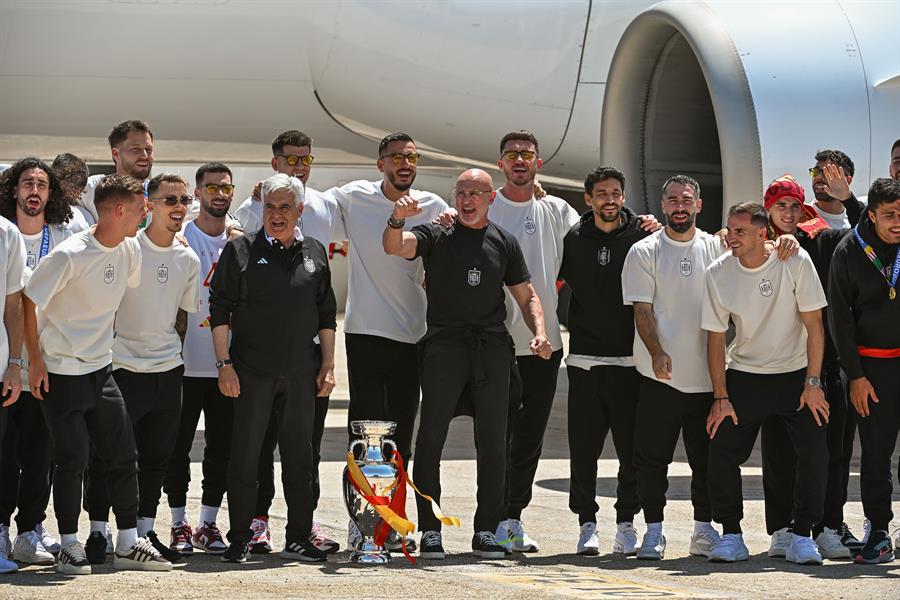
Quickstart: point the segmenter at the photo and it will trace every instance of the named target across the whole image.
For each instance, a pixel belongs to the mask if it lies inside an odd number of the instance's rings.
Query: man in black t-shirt
[[[421,491],[440,501],[440,460],[449,425],[461,396],[466,388],[474,410],[477,457],[477,508],[474,519],[473,550],[483,558],[501,558],[506,554],[494,536],[503,511],[507,413],[509,371],[513,357],[512,341],[503,323],[506,317],[504,285],[510,290],[534,336],[530,344],[531,352],[548,360],[552,350],[545,334],[542,306],[532,285],[520,246],[513,236],[488,221],[488,209],[495,196],[490,174],[474,168],[459,176],[455,192],[458,215],[456,226],[448,231],[434,224],[419,225],[410,232],[403,232],[404,220],[421,212],[416,201],[406,196],[397,201],[382,238],[386,253],[410,259],[421,257],[426,271],[427,332],[419,343],[422,391],[419,431],[415,446],[415,478]],[[420,558],[444,559],[440,530],[442,522],[434,515],[429,501],[417,497],[421,536]]]

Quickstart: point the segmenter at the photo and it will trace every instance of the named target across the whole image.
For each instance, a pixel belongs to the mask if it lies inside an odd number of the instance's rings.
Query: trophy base
[[[364,541],[353,551],[350,557],[350,562],[365,564],[385,564],[391,562],[391,557],[389,552],[383,547],[378,545],[373,542]]]

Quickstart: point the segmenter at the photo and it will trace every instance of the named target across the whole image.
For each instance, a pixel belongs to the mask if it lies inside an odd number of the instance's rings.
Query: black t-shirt
[[[425,277],[427,301],[426,321],[429,326],[448,327],[476,326],[483,327],[502,325],[506,317],[504,285],[511,286],[531,281],[519,243],[512,235],[490,222],[485,229],[472,229],[457,223],[451,234],[434,224],[423,224],[413,228],[412,232],[417,238],[416,256],[422,258],[426,273]]]

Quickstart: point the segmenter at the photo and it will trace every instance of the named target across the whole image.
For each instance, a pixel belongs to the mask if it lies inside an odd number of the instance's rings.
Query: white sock
[[[217,518],[217,514],[219,510],[219,507],[212,507],[201,505],[200,518],[200,526],[207,522],[211,523],[215,523]]]
[[[652,533],[661,534],[662,532],[662,522],[657,522],[653,523],[647,523],[647,534],[654,534]]]
[[[170,508],[172,525],[174,526],[179,523],[186,522],[186,507],[182,506],[183,507],[174,507]]]
[[[60,534],[61,541],[60,542],[62,548],[70,544],[77,542],[77,533],[73,533],[71,534]]]
[[[138,540],[137,528],[131,528],[129,529],[121,529],[118,531],[116,547],[118,549],[126,551],[132,547]]]
[[[137,527],[138,537],[146,537],[147,533],[154,529],[155,519],[147,517],[139,517],[137,523]]]
[[[96,521],[90,520],[90,532],[100,532],[105,538],[107,535],[109,530],[108,527],[108,523],[104,521]]]
[[[694,521],[694,535],[704,531],[716,531],[710,522]]]

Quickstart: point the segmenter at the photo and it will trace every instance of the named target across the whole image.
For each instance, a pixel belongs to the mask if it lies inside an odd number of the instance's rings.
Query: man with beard
[[[163,487],[168,499],[172,523],[170,549],[188,556],[197,548],[211,554],[222,554],[227,547],[216,523],[218,512],[226,490],[226,480],[232,431],[232,408],[230,400],[220,392],[209,318],[209,286],[220,255],[229,238],[226,229],[226,216],[234,189],[231,170],[224,163],[201,164],[195,175],[195,195],[199,200],[201,212],[183,228],[183,234],[200,260],[199,295],[199,312],[187,313],[183,352],[184,367],[181,416]],[[186,513],[186,500],[190,479],[190,454],[201,411],[205,421],[202,492],[199,526],[196,532],[191,529]]]
[[[140,182],[146,183],[153,165],[153,135],[148,124],[140,120],[129,120],[118,124],[112,129],[108,136],[112,159],[115,165],[117,174],[130,176]],[[88,178],[83,194],[77,203],[87,211],[90,224],[96,223],[98,216],[94,201],[95,189],[105,175],[95,175]]]
[[[395,421],[398,425],[394,437],[403,460],[408,463],[412,453],[411,442],[419,400],[419,371],[409,366],[417,364],[417,343],[425,333],[426,296],[422,285],[424,274],[421,258],[410,261],[385,254],[382,245],[383,224],[390,215],[395,202],[403,198],[415,200],[421,212],[406,220],[405,229],[433,221],[448,205],[438,196],[429,192],[412,189],[420,156],[411,137],[404,133],[394,133],[383,138],[379,145],[376,165],[383,174],[382,181],[355,181],[331,191],[340,209],[350,243],[348,293],[344,324],[350,394],[348,422],[367,419]],[[395,533],[387,541],[388,550],[401,550],[401,541]],[[358,534],[351,521],[348,545],[355,547]],[[414,547],[411,537],[407,542],[407,548]]]
[[[832,260],[829,290],[830,311],[828,317],[832,336],[842,364],[850,380],[850,400],[859,417],[858,424],[861,448],[860,488],[865,516],[871,523],[871,534],[855,560],[862,563],[890,562],[895,558],[888,531],[893,515],[891,509],[892,478],[891,461],[900,428],[900,302],[897,298],[897,285],[900,272],[900,180],[877,179],[869,189],[867,210],[859,224],[839,243]]]
[[[855,168],[851,159],[844,153],[838,150],[821,150],[815,154],[816,165],[809,170],[812,181],[815,200],[813,205],[818,213],[833,230],[847,229],[859,221],[859,217],[865,207],[852,193],[849,186],[853,179]]]
[[[749,553],[742,536],[743,501],[740,467],[750,456],[763,421],[771,417],[783,421],[789,433],[798,461],[791,539],[784,557],[795,564],[822,564],[822,558],[811,536],[811,527],[822,519],[828,462],[824,425],[829,419],[829,405],[825,398],[821,377],[824,337],[821,309],[828,305],[812,260],[804,250],[783,262],[767,244],[769,219],[763,205],[746,203],[730,207],[727,222],[727,240],[731,251],[707,267],[701,321],[708,334],[708,366],[713,386],[713,403],[705,426],[711,440],[709,451],[709,495],[715,520],[723,525],[723,533],[709,551],[709,561],[731,562],[748,560]],[[735,328],[735,338],[726,350],[726,334],[731,322]]]
[[[84,160],[72,154],[64,153],[56,156],[51,166],[58,181],[64,197],[72,208],[72,215],[68,224],[73,233],[79,233],[90,227],[94,220],[84,207],[78,203],[85,191],[89,175],[88,167]]]
[[[632,245],[647,236],[636,213],[625,206],[625,176],[614,167],[598,167],[585,178],[585,202],[590,208],[564,238],[563,257],[559,275],[572,290],[568,313],[569,353],[566,360],[569,383],[568,404],[568,434],[570,454],[570,478],[569,507],[578,517],[581,530],[576,551],[583,555],[598,555],[599,549],[596,514],[599,508],[596,502],[597,461],[601,454],[607,433],[611,430],[619,463],[616,511],[616,530],[613,553],[635,552],[636,536],[632,521],[640,508],[633,462],[635,414],[639,382],[633,359],[634,319],[632,306],[622,303],[622,268],[627,254]]]
[[[54,554],[59,551],[59,542],[42,527],[50,495],[51,453],[49,433],[38,400],[29,392],[26,354],[21,354],[21,372],[22,392],[18,401],[7,409],[8,420],[0,465],[0,557],[4,557],[11,547],[13,559],[26,564],[55,564]],[[52,248],[72,234],[65,222],[72,212],[61,191],[59,181],[50,167],[39,159],[31,157],[20,160],[0,178],[0,214],[16,224],[25,243],[26,255],[25,266],[33,270]],[[16,509],[17,534],[14,544],[10,547],[9,530],[12,514]],[[31,348],[29,353],[37,355],[37,348]]]
[[[272,142],[273,157],[271,163],[273,170],[299,179],[304,185],[304,204],[303,215],[298,223],[304,236],[318,240],[327,248],[330,242],[344,240],[346,236],[341,215],[336,202],[330,194],[320,192],[307,186],[314,157],[311,153],[312,139],[304,133],[296,130],[289,130],[278,135]],[[258,503],[252,525],[253,537],[250,542],[250,552],[257,553],[272,551],[268,519],[268,512],[275,493],[274,480],[274,452],[277,435],[277,424],[273,419],[266,434],[260,454],[260,479]],[[329,402],[329,397],[315,397],[316,411],[313,435],[314,478],[313,485],[314,502],[318,503],[320,491],[318,468],[320,460],[320,452]],[[252,195],[243,202],[234,214],[246,232],[255,233],[261,229],[263,209],[259,191],[261,184],[257,184]],[[316,547],[330,554],[339,551],[339,544],[323,534],[320,524],[314,520],[310,539]],[[320,352],[316,337],[316,349]]]

